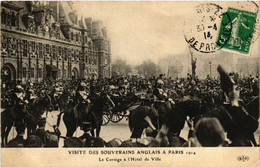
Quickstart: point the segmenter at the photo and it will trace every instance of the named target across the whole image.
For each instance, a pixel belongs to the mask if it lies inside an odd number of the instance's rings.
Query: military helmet
[[[157,82],[158,85],[164,85],[164,82],[163,81],[159,79]]]
[[[41,117],[40,119],[39,117],[38,123],[39,127],[41,127],[45,125],[46,123],[46,118],[45,117]]]
[[[18,92],[19,93],[24,91],[23,87],[21,85],[17,85],[15,88],[15,92]]]
[[[85,82],[82,82],[81,81],[80,86],[84,87],[88,87],[87,86]]]

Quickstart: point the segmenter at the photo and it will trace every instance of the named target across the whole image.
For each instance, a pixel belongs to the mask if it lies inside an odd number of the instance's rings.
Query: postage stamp
[[[227,15],[222,18],[222,22],[216,44],[217,49],[218,48],[222,48],[237,52],[244,54],[248,54],[249,53],[252,42],[253,35],[257,17],[257,14],[255,13],[250,12],[232,8],[228,8],[227,13],[230,18],[227,17]],[[228,20],[231,19],[231,23],[225,24],[230,21]],[[231,31],[231,35],[230,37],[230,33]]]
[[[230,17],[227,12],[224,11],[222,7],[216,4],[210,3],[204,3],[206,4],[201,4],[197,6],[192,14],[192,18],[190,18],[185,21],[184,30],[184,35],[185,39],[189,45],[197,51],[201,52],[202,53],[210,53],[215,52],[220,49],[228,42],[231,35],[232,27],[232,25]],[[221,38],[221,42],[218,43],[218,47],[216,47],[216,43],[219,35],[219,32],[221,32],[223,36],[223,38]],[[231,25],[227,27],[226,25]]]

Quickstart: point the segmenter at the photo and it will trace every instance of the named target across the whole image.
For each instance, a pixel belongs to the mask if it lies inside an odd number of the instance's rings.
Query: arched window
[[[16,17],[14,12],[12,12],[11,19],[11,26],[15,26],[16,22],[15,19],[16,21]]]
[[[71,32],[71,39],[73,42],[73,32]]]
[[[65,74],[63,75],[65,79],[67,77],[66,73],[67,75],[67,72],[65,68],[63,72]]]
[[[2,24],[6,24],[6,13],[4,9],[3,9],[1,13],[1,22]]]
[[[31,74],[30,72],[31,78],[34,78],[34,72],[35,74],[34,68],[31,68]]]
[[[42,68],[39,68],[38,71],[38,77],[41,78],[42,78],[43,74]]]
[[[22,70],[23,78],[26,78],[26,74],[27,72],[26,67],[23,67]]]
[[[77,33],[76,35],[76,42],[78,42],[78,37],[79,37]]]
[[[58,69],[58,78],[61,78],[61,69]]]

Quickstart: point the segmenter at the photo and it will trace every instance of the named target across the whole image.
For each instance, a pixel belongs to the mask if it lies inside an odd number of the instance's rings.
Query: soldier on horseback
[[[167,99],[167,94],[164,90],[163,88],[164,84],[164,82],[163,81],[159,79],[158,81],[157,79],[157,89],[156,87],[154,91],[153,92],[153,93],[155,96],[157,100],[159,100],[166,101]]]
[[[36,96],[34,96],[33,83],[28,82],[27,86],[26,87],[25,94],[25,98],[30,104],[33,100],[34,98],[35,100]]]
[[[89,94],[86,88],[87,88],[87,87],[86,83],[82,81],[79,85],[76,92],[76,98],[79,104],[80,103],[90,103],[90,100],[88,98]]]
[[[87,87],[86,83],[82,81],[79,85],[76,92],[76,98],[77,104],[74,109],[74,114],[78,124],[82,127],[83,120],[84,121],[86,121],[86,117],[90,115],[91,116],[92,116],[94,120],[96,117],[94,113],[93,113],[89,110],[91,101],[88,99],[89,95],[89,93],[86,88],[88,88]]]
[[[59,83],[56,83],[56,84],[54,88],[52,93],[53,95],[53,99],[55,103],[57,105],[56,108],[58,105],[58,99],[61,94],[62,94],[63,88]]]
[[[18,136],[22,136],[24,135],[25,125],[25,120],[24,122],[25,114],[25,108],[23,107],[29,103],[28,100],[25,99],[25,95],[24,90],[22,86],[18,84],[15,88],[14,91],[13,98],[12,96],[13,102],[13,108],[9,111],[11,111],[11,114],[15,122],[15,125]]]

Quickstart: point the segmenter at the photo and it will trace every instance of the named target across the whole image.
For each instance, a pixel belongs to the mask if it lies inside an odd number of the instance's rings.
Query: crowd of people
[[[59,139],[64,138],[64,147],[137,147],[184,146],[228,146],[233,144],[233,146],[256,146],[258,144],[251,138],[246,138],[245,142],[237,141],[235,145],[230,136],[237,136],[230,133],[240,133],[240,129],[247,128],[255,132],[258,127],[258,118],[250,117],[252,125],[241,125],[241,123],[249,123],[244,117],[250,115],[246,110],[244,106],[259,96],[259,80],[258,76],[254,77],[251,76],[243,78],[231,72],[228,76],[234,85],[234,89],[230,90],[230,94],[224,92],[222,86],[220,78],[212,78],[208,76],[206,79],[200,79],[189,74],[188,73],[186,78],[167,78],[163,73],[157,77],[146,78],[135,76],[121,77],[92,80],[85,79],[75,80],[50,80],[40,83],[34,83],[28,82],[24,85],[20,83],[14,84],[2,84],[1,104],[3,108],[11,110],[18,105],[22,106],[32,103],[33,100],[46,94],[50,95],[54,109],[58,109],[57,99],[65,90],[70,92],[70,98],[77,99],[77,103],[81,103],[86,101],[91,104],[92,100],[90,97],[96,97],[102,92],[106,92],[109,96],[121,98],[126,98],[130,96],[149,98],[153,96],[158,100],[169,102],[173,106],[179,101],[184,101],[187,99],[201,99],[205,105],[216,106],[229,105],[226,109],[233,120],[232,129],[228,133],[226,128],[218,118],[210,117],[204,117],[200,119],[194,124],[192,119],[187,120],[190,130],[189,135],[186,140],[177,135],[171,136],[170,141],[168,134],[169,128],[163,124],[157,129],[148,115],[144,119],[148,125],[143,132],[141,138],[122,141],[117,138],[107,142],[101,138],[92,136],[89,133],[91,129],[87,123],[83,121],[81,129],[85,132],[83,136],[79,137],[62,137],[57,126],[54,126],[53,132],[45,131],[46,119],[43,117],[37,118],[38,128],[30,134],[25,141],[24,137],[24,129],[18,132],[17,137],[8,142],[6,146],[13,147],[58,147]],[[236,111],[245,114],[236,115]],[[234,109],[234,107],[243,107],[242,109]],[[236,92],[240,92],[237,96]]]

